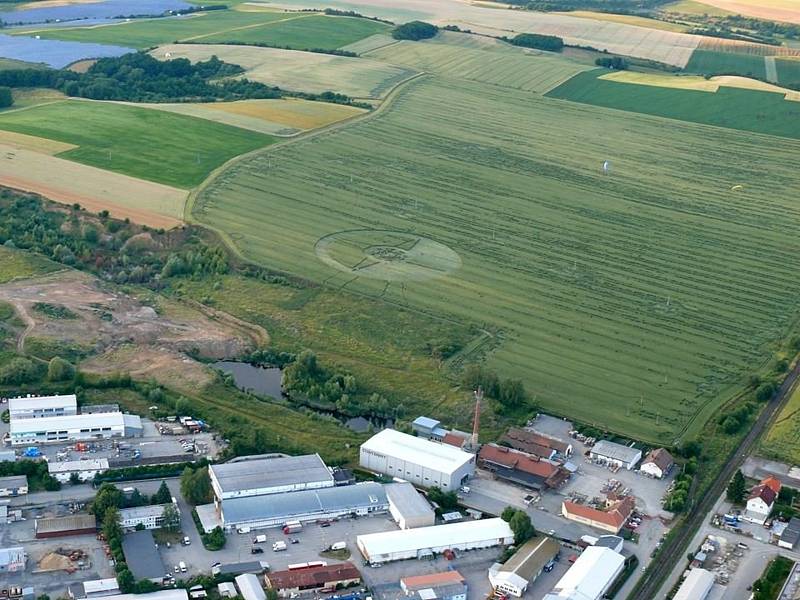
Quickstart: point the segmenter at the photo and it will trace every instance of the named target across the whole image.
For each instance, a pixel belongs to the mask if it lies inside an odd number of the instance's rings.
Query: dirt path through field
[[[773,83],[778,83],[778,76],[777,69],[776,60],[774,56],[765,56],[764,58],[765,64],[766,78],[768,82]]]
[[[219,31],[203,34],[181,39],[179,42],[184,42],[193,41],[213,36],[220,34],[249,29],[267,26],[292,20],[304,18],[311,16],[316,16],[322,13],[311,12],[300,15],[294,15],[283,19],[267,21],[259,23],[236,27],[225,29]]]
[[[34,330],[36,323],[34,319],[29,314],[24,304],[18,301],[10,300],[9,301],[12,305],[19,316],[25,324],[25,329],[20,334],[17,341],[17,351],[20,355],[24,353],[24,347],[27,336]]]

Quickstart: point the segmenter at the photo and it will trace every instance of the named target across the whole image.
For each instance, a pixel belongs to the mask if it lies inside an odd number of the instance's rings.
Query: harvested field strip
[[[387,24],[368,19],[348,17],[313,15],[304,15],[267,24],[247,27],[220,33],[197,36],[192,40],[200,40],[206,43],[226,43],[233,42],[247,44],[265,44],[296,49],[306,49],[319,48],[331,50],[353,43],[378,33],[385,33],[390,28]]]
[[[32,136],[8,131],[0,131],[0,145],[3,146],[4,152],[8,152],[12,149],[17,150],[24,149],[48,155],[54,155],[77,148],[78,146],[45,138]]]
[[[138,106],[182,114],[205,119],[266,134],[286,136],[327,125],[365,113],[365,109],[350,106],[296,99],[269,99],[195,104],[190,103],[168,104],[139,104]]]
[[[382,98],[396,85],[414,75],[415,71],[390,65],[374,60],[281,49],[207,44],[172,44],[155,49],[152,54],[162,60],[169,54],[171,58],[187,58],[192,61],[206,60],[216,55],[224,61],[239,65],[246,69],[246,78],[290,90],[320,93],[327,91],[334,91],[358,98]]]
[[[720,87],[726,87],[764,91],[782,94],[786,100],[800,101],[800,92],[761,81],[737,76],[720,76],[707,78],[700,76],[679,76],[627,71],[616,71],[600,76],[600,80],[676,89],[683,89],[716,93]]]
[[[697,123],[791,138],[800,138],[800,103],[786,100],[783,93],[772,93],[760,90],[720,87],[716,93],[710,94],[703,91],[665,88],[641,84],[637,89],[628,84],[601,79],[604,69],[578,74],[569,81],[548,93],[550,97],[622,110],[642,113]]]
[[[760,56],[800,56],[800,50],[784,46],[777,46],[740,41],[721,38],[716,38],[704,37],[698,47],[698,50],[744,54],[748,54]]]
[[[597,21],[604,21],[625,24],[665,31],[676,32],[680,33],[685,32],[689,29],[686,25],[633,15],[588,11],[582,11],[578,10],[565,13],[553,13],[556,14],[563,14],[567,16],[577,17],[591,19]]]
[[[364,56],[439,75],[483,82],[528,91],[543,93],[564,82],[577,73],[590,68],[550,54],[525,52],[519,49],[510,47],[494,50],[482,50],[436,43],[403,42],[368,52]]]
[[[276,139],[269,136],[187,116],[112,103],[73,100],[36,106],[25,110],[0,113],[0,129],[54,140],[79,146],[59,155],[63,158],[175,187],[189,188],[201,182],[209,172],[232,157],[272,143]]]
[[[795,260],[800,211],[794,199],[800,183],[795,161],[800,142],[542,98],[526,92],[456,79],[441,81],[431,76],[407,84],[388,109],[373,118],[250,157],[225,171],[199,195],[193,217],[228,234],[241,252],[254,262],[388,302],[422,312],[504,330],[504,342],[489,355],[488,365],[504,376],[521,377],[541,406],[642,438],[672,442],[708,407],[719,406],[772,352],[774,340],[787,335],[800,309],[800,268]],[[398,232],[398,238],[421,235],[458,253],[461,268],[431,280],[382,281],[331,267],[317,256],[318,242],[336,232]],[[601,166],[607,158],[614,163],[611,176],[603,176]],[[406,249],[397,248],[389,255],[401,260]],[[354,246],[352,256],[372,249]]]
[[[120,219],[129,218],[135,222],[157,228],[171,228],[180,224],[187,192],[182,190],[126,176],[37,152],[5,146],[0,142],[0,185],[37,193],[51,200],[69,205],[77,203],[91,212],[106,210],[113,216]]]
[[[703,4],[734,13],[766,20],[794,23],[800,23],[800,7],[795,0],[702,0]]]
[[[399,42],[389,35],[383,34],[376,34],[355,42],[344,46],[340,49],[347,51],[353,52],[360,55],[392,44],[398,43]]]

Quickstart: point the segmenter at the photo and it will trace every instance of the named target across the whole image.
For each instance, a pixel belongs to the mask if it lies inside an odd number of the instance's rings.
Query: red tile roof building
[[[361,583],[361,576],[359,570],[351,563],[345,563],[322,566],[314,566],[268,573],[264,576],[267,589],[274,589],[281,597],[304,590],[334,590],[340,585],[344,587]]]
[[[562,502],[562,514],[565,518],[616,534],[629,519],[635,507],[635,499],[629,495],[612,502],[603,510],[583,504],[579,504],[569,501]]]
[[[536,489],[542,489],[559,487],[568,479],[569,473],[563,468],[557,464],[523,452],[494,444],[486,444],[481,447],[478,456],[478,462],[480,466],[494,473],[496,477],[507,480]]]

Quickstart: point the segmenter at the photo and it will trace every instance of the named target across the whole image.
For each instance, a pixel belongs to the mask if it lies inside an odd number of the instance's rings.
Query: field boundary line
[[[282,19],[281,19],[231,28],[205,34],[198,35],[180,39],[177,43],[184,43],[216,35],[237,31],[267,26],[274,24],[280,23],[312,16],[318,16],[324,13],[305,13],[300,15],[295,15]]]

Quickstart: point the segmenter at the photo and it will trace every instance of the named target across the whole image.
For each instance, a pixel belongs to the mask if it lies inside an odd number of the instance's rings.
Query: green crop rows
[[[668,442],[705,421],[772,352],[774,341],[786,335],[800,306],[800,282],[795,232],[800,222],[800,210],[792,193],[800,183],[795,163],[800,143],[561,101],[494,85],[430,76],[408,83],[388,109],[377,116],[252,157],[231,167],[199,196],[193,217],[223,232],[250,260],[339,288],[382,298],[389,303],[502,331],[504,342],[487,360],[501,375],[521,377],[542,407],[643,438]],[[461,258],[461,266],[432,279],[358,277],[357,271],[372,261],[415,261],[408,248],[383,240],[359,245],[342,270],[320,260],[318,241],[339,231],[406,231],[452,248]],[[611,160],[611,173],[604,176],[601,166]]]
[[[693,53],[685,69],[686,72],[708,75],[737,75],[753,77],[760,79],[766,79],[766,70],[764,56],[740,53],[697,49]]]
[[[631,84],[598,79],[606,70],[595,70],[579,74],[550,92],[547,96],[583,103],[724,127],[793,138],[800,138],[800,102],[784,100],[783,94],[722,86],[716,93],[700,91]]]
[[[118,104],[81,101],[64,101],[0,115],[0,129],[76,144],[78,148],[59,154],[63,158],[156,182],[186,188],[197,185],[214,169],[232,157],[272,143],[276,139],[270,136],[193,117]]]

